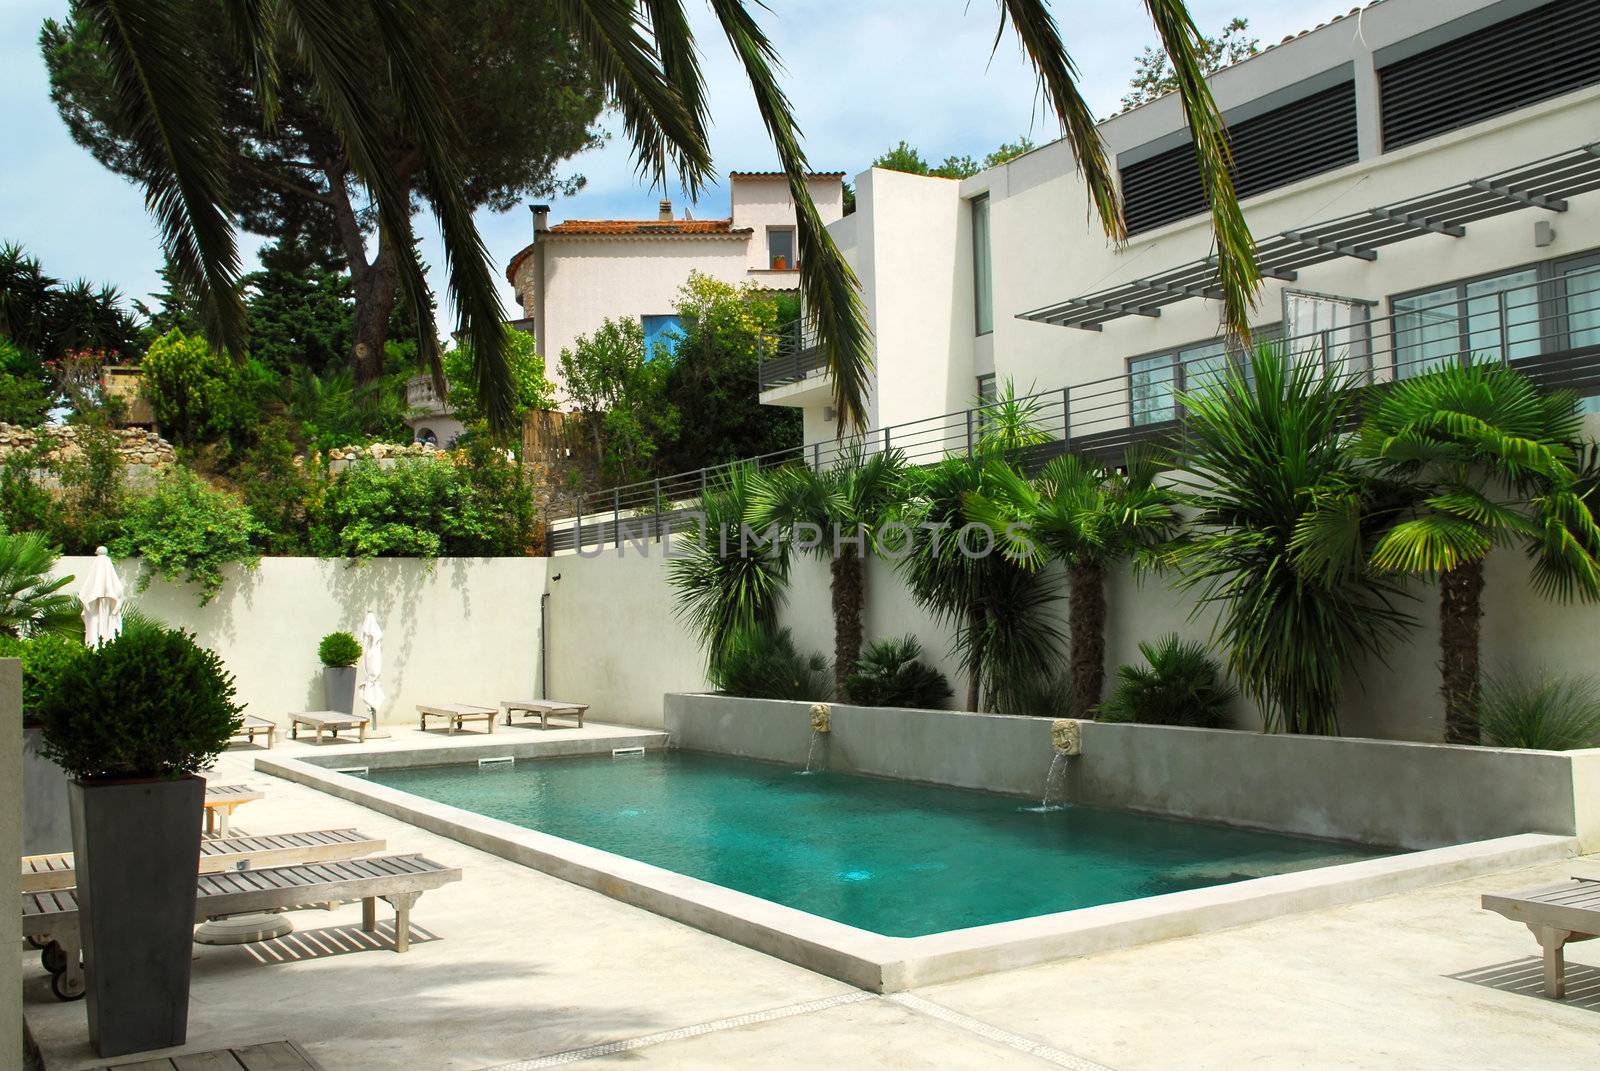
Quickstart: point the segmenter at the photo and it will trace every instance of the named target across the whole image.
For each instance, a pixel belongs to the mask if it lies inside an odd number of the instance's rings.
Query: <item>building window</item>
[[[977,196],[971,200],[975,314],[975,334],[981,335],[993,332],[993,298],[992,294],[990,200],[988,194]]]
[[[641,319],[644,334],[645,360],[649,361],[659,356],[669,356],[673,354],[682,336],[680,321],[678,315],[643,315]]]
[[[1296,363],[1316,362],[1329,369],[1337,368],[1342,372],[1366,371],[1370,366],[1370,302],[1350,298],[1286,289],[1282,293],[1284,347]]]
[[[1540,270],[1534,267],[1464,282],[1394,299],[1395,369],[1400,377],[1412,376],[1464,361],[1491,363],[1526,359],[1542,353]]]
[[[1241,349],[1227,340],[1217,338],[1167,351],[1134,358],[1128,362],[1130,417],[1135,426],[1155,424],[1176,420],[1180,414],[1179,394],[1201,391],[1220,383],[1230,366],[1242,369],[1250,379],[1248,360]],[[1274,324],[1252,329],[1255,344],[1272,343],[1282,339],[1283,324]]]
[[[1527,361],[1557,351],[1600,345],[1600,254],[1586,254],[1464,280],[1392,298],[1395,373],[1402,378],[1450,365],[1469,363],[1508,363]]]
[[[996,401],[997,397],[996,376],[991,374],[976,376],[976,397],[980,407],[986,407]]]
[[[793,227],[768,227],[766,230],[769,260],[769,268],[776,270],[791,270],[798,267],[795,251],[795,232]]]

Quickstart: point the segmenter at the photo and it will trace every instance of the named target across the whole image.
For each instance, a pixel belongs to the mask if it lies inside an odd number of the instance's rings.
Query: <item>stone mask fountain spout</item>
[[[811,739],[803,773],[809,774],[819,771],[815,764],[817,754],[825,736],[831,733],[831,706],[825,703],[812,704],[809,714],[811,731]]]
[[[1039,810],[1046,811],[1053,809],[1052,798],[1057,798],[1059,802],[1055,806],[1067,806],[1063,793],[1055,790],[1066,779],[1057,773],[1067,769],[1067,760],[1082,754],[1081,722],[1073,719],[1059,719],[1052,722],[1051,733],[1052,757]]]

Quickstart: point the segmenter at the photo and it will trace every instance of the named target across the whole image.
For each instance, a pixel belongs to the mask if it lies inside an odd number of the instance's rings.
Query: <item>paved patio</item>
[[[240,809],[235,824],[253,834],[351,826],[388,840],[390,851],[419,851],[465,870],[464,881],[424,895],[413,914],[413,950],[400,958],[359,931],[359,907],[295,912],[296,934],[261,946],[197,946],[188,1052],[292,1038],[330,1071],[554,1066],[583,1060],[596,1067],[1052,1067],[1136,1069],[1273,1067],[1578,1069],[1600,1066],[1600,942],[1569,948],[1569,1000],[1557,1004],[1540,996],[1535,945],[1525,929],[1476,908],[1480,891],[1545,883],[1572,872],[1600,876],[1600,858],[1525,871],[889,996],[871,994],[253,769],[257,749],[239,748],[223,757],[214,776],[261,785],[268,798]],[[26,953],[25,1014],[52,1070],[92,1067],[81,1005],[54,1002],[35,953]],[[487,738],[398,729],[369,748],[456,747]],[[340,747],[283,741],[273,753],[291,755]],[[540,730],[502,729],[494,736],[539,737]],[[632,732],[594,724],[584,735]],[[393,941],[384,906],[381,945]]]

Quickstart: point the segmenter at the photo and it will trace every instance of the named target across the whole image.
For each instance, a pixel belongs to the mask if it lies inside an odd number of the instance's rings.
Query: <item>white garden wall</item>
[[[307,558],[267,558],[255,572],[232,571],[218,599],[201,608],[191,587],[157,582],[144,594],[133,594],[137,562],[119,563],[134,603],[161,620],[190,629],[224,657],[252,711],[281,720],[285,711],[322,706],[316,643],[328,630],[355,630],[368,607],[376,611],[386,634],[384,684],[389,697],[380,720],[408,722],[417,701],[486,702],[541,692],[541,595],[548,593],[544,629],[547,696],[589,703],[595,720],[660,728],[663,694],[706,690],[703,653],[677,617],[660,547],[652,543],[649,558],[631,546],[620,559],[612,549],[598,557],[411,560],[386,558],[363,565]],[[1550,604],[1527,591],[1525,561],[1516,553],[1498,553],[1490,559],[1483,626],[1486,667],[1585,673],[1600,665],[1600,609]],[[1432,590],[1419,588],[1418,629],[1390,652],[1387,667],[1374,659],[1352,672],[1340,720],[1345,735],[1428,741],[1443,738],[1438,694],[1436,602]],[[1137,643],[1171,630],[1202,641],[1209,639],[1211,616],[1190,617],[1191,597],[1157,577],[1138,584],[1124,571],[1108,582],[1108,682],[1120,663],[1138,660]],[[913,633],[921,639],[926,657],[947,675],[958,699],[965,691],[948,630],[919,610],[887,563],[868,563],[866,635],[870,639]],[[833,640],[827,563],[806,558],[795,563],[782,619],[802,649],[832,656]],[[1254,729],[1260,722],[1252,706],[1239,703],[1234,725]],[[84,574],[88,558],[62,558],[58,572]]]
[[[705,689],[703,656],[676,618],[659,547],[646,559],[631,547],[621,559],[612,548],[596,559],[562,555],[550,567],[564,577],[551,585],[550,642],[551,695],[593,702],[596,710],[630,724],[660,727],[662,693]],[[1600,610],[1591,605],[1559,605],[1542,600],[1528,590],[1526,561],[1515,552],[1497,552],[1489,562],[1482,637],[1486,669],[1587,673],[1600,663]],[[1409,606],[1419,625],[1382,660],[1370,659],[1350,673],[1340,724],[1345,735],[1423,741],[1442,740],[1443,722],[1438,690],[1436,592],[1417,584],[1418,600]],[[1139,661],[1138,642],[1172,631],[1203,642],[1209,640],[1213,616],[1209,610],[1190,617],[1195,598],[1159,576],[1137,582],[1123,569],[1108,581],[1107,687],[1120,663]],[[946,674],[959,700],[965,689],[947,630],[916,607],[888,564],[869,561],[865,630],[868,640],[911,633],[922,639],[926,657]],[[795,562],[781,622],[791,629],[799,647],[832,656],[833,636],[826,562],[808,559]],[[1234,725],[1243,728],[1260,727],[1256,708],[1241,700],[1236,707]]]
[[[378,715],[382,721],[410,722],[415,703],[450,701],[492,704],[502,699],[537,694],[540,634],[538,605],[545,586],[546,558],[442,559],[433,563],[410,559],[381,559],[357,566],[341,559],[264,558],[256,571],[229,568],[227,582],[215,600],[201,608],[194,587],[156,581],[142,595],[134,589],[139,570],[136,560],[118,563],[131,602],[148,615],[195,632],[200,642],[216,650],[237,679],[238,693],[251,712],[283,722],[286,711],[323,708],[317,643],[329,631],[356,631],[368,609],[374,610],[384,631],[382,680],[388,698]],[[86,575],[90,558],[66,557],[57,564],[58,574]]]

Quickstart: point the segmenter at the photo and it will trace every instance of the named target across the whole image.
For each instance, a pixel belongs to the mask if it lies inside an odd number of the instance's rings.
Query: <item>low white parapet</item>
[[[1600,749],[1557,752],[1084,721],[1080,723],[1081,756],[1074,756],[1063,794],[1071,801],[1405,849],[1422,849],[1526,833],[1577,836],[1582,852],[1600,851]],[[1042,796],[1054,753],[1051,718],[831,705],[826,762],[831,769],[1037,797]],[[675,746],[801,764],[810,744],[810,703],[671,693],[665,697],[665,726]]]

